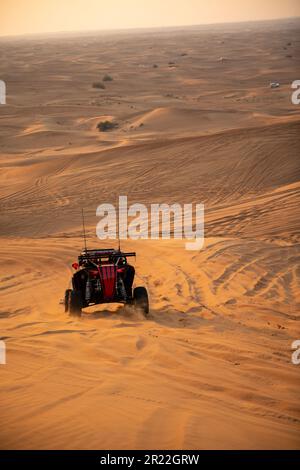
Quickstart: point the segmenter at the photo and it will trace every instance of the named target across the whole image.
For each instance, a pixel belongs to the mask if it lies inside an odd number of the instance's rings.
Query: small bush
[[[100,132],[105,132],[116,128],[117,126],[118,128],[118,124],[114,122],[106,120],[107,121],[102,121],[98,123],[97,128]]]
[[[105,74],[103,78],[104,83],[105,82],[109,81],[113,81],[113,79],[110,75],[106,74]]]
[[[158,68],[158,66],[159,65],[155,64],[154,63],[153,68]]]
[[[105,85],[101,82],[94,82],[92,86],[93,86],[93,88],[101,89],[105,89]]]

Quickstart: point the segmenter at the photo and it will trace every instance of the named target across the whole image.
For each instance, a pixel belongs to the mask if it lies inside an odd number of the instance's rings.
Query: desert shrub
[[[105,85],[101,82],[94,82],[92,86],[93,86],[93,88],[101,89],[105,89]]]
[[[159,65],[155,64],[154,63],[153,68],[158,68],[158,66]]]
[[[105,74],[103,78],[104,83],[105,82],[109,81],[113,81],[113,79],[110,75],[106,74]]]
[[[100,132],[105,132],[113,129],[119,126],[118,125],[118,124],[112,121],[106,120],[98,123],[97,127]]]

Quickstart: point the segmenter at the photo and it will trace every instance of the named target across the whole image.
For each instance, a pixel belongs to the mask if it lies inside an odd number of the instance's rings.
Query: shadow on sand
[[[140,326],[144,323],[151,325],[152,328],[154,323],[171,328],[196,328],[211,320],[209,320],[201,315],[201,306],[195,313],[195,309],[190,309],[185,312],[176,310],[168,306],[159,310],[155,309],[151,309],[148,315],[146,316],[140,311],[128,306],[121,306],[116,310],[97,310],[83,313],[83,316],[87,318],[103,320],[121,320],[123,323],[116,323],[115,327],[136,327]]]

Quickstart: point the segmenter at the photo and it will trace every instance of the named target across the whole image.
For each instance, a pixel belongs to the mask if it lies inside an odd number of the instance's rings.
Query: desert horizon
[[[194,28],[199,29],[205,29],[220,28],[224,29],[236,26],[238,28],[244,25],[257,26],[264,24],[270,24],[274,26],[277,23],[282,24],[286,22],[289,23],[294,23],[300,20],[300,13],[299,16],[288,16],[282,17],[251,20],[243,19],[245,20],[225,21],[213,21],[210,23],[195,23],[189,24],[183,23],[167,25],[153,26],[146,26],[126,27],[102,29],[97,28],[93,29],[79,30],[63,30],[53,31],[49,30],[42,32],[32,32],[2,35],[0,33],[0,41],[3,40],[31,39],[40,38],[59,38],[62,36],[76,36],[105,35],[116,35],[119,33],[123,33],[128,34],[156,32],[185,30],[186,29],[190,30]]]
[[[244,0],[242,4],[237,0],[211,0],[207,2],[203,0],[190,0],[173,2],[172,0],[165,0],[163,4],[158,0],[144,0],[143,5],[137,0],[129,0],[125,3],[121,0],[115,0],[114,4],[101,0],[62,0],[45,0],[41,3],[36,0],[27,0],[26,4],[22,4],[19,0],[2,0],[0,22],[0,35],[28,34],[68,31],[89,31],[150,28],[160,28],[184,25],[190,26],[202,24],[210,25],[216,23],[230,23],[291,18],[300,17],[300,8],[298,0],[264,0],[263,4],[260,0]]]
[[[299,366],[292,363],[292,342],[299,340],[300,184],[299,146],[300,107],[292,102],[292,83],[300,77],[300,17],[276,20],[115,31],[54,33],[49,37],[0,37],[0,79],[6,83],[6,105],[0,105],[1,213],[0,340],[6,343],[6,364],[0,364],[1,449],[299,449],[300,445]],[[99,240],[96,235],[98,205],[105,203],[114,205],[120,195],[128,196],[128,204],[204,204],[204,247],[195,251],[186,250],[184,239],[121,240],[122,251],[136,252],[134,286],[144,285],[149,294],[150,310],[148,316],[129,306],[105,303],[84,308],[81,317],[73,317],[64,311],[64,291],[69,288],[77,257],[84,248],[82,233],[82,207],[88,248],[117,248],[119,240]]]

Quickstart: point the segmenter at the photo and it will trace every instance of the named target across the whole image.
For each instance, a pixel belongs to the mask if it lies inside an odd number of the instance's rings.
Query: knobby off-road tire
[[[64,304],[65,311],[67,314],[69,306],[68,304],[69,298],[69,293],[71,290],[72,289],[68,289],[65,291]]]
[[[133,303],[135,307],[142,310],[145,315],[149,314],[149,302],[148,295],[147,291],[145,287],[136,287],[133,292]]]
[[[67,301],[68,308],[67,312],[68,311],[70,315],[80,317],[82,312],[82,304],[81,291],[69,290],[68,293],[68,303]]]

